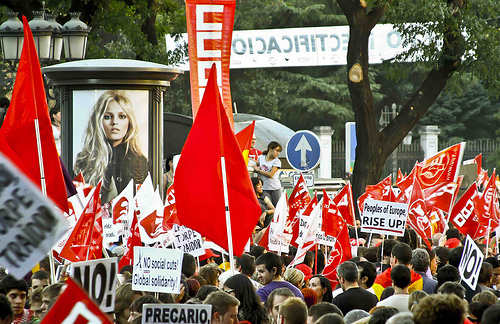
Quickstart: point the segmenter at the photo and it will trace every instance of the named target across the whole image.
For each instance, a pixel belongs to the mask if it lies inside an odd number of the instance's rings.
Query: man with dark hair
[[[435,293],[436,284],[437,286],[437,281],[427,275],[428,270],[430,265],[430,258],[429,254],[426,250],[421,248],[416,248],[418,249],[413,250],[412,255],[411,265],[413,266],[413,271],[414,271],[422,276],[423,284],[423,288],[422,290],[429,294]]]
[[[496,324],[500,323],[500,305],[497,304],[489,307],[485,310],[483,314],[480,322],[483,324]]]
[[[387,239],[389,240],[385,240],[383,245],[381,244],[378,249],[377,258],[380,258],[381,254],[382,255],[382,259],[376,264],[378,272],[383,272],[389,268],[391,267],[390,264],[391,255],[393,247],[397,244],[398,244],[398,241],[391,239]],[[383,246],[383,250],[381,252],[380,250]]]
[[[337,267],[337,274],[338,280],[343,292],[334,298],[332,302],[334,304],[345,314],[354,309],[361,309],[367,311],[367,312],[377,304],[377,297],[371,293],[363,289],[358,286],[359,272],[357,265],[353,262],[349,261],[345,261]]]
[[[9,275],[0,282],[0,293],[6,295],[10,302],[13,314],[12,316],[13,322],[11,323],[16,324],[24,322],[29,321],[35,318],[33,311],[24,308],[25,304],[26,304],[28,291],[29,290],[28,285],[23,279],[19,280],[12,276],[13,275]]]
[[[31,278],[30,281],[30,293],[35,290],[41,288],[42,290],[46,287],[50,285],[50,274],[43,270],[38,270],[40,271],[35,272]]]
[[[0,293],[0,324],[10,324],[12,320],[13,311],[12,310],[9,299],[4,295]]]
[[[235,257],[235,270],[245,275],[249,278],[253,285],[255,289],[256,290],[262,287],[262,285],[256,281],[252,279],[252,275],[254,274],[255,270],[255,257],[252,256],[248,254],[242,254],[241,257]]]
[[[236,298],[225,292],[221,291],[217,291],[210,293],[204,301],[203,304],[207,304],[212,305],[212,324],[234,324],[238,323],[238,307],[241,303]]]
[[[186,275],[186,279],[191,277],[197,273],[197,266],[195,258],[190,254],[188,253],[184,253],[183,255],[182,268],[182,274]]]
[[[409,299],[408,287],[411,282],[411,272],[409,268],[403,265],[397,265],[392,268],[391,275],[392,285],[394,289],[394,294],[383,300],[377,303],[377,306],[385,306],[397,308],[399,312],[405,312],[409,311],[408,306],[408,297]]]
[[[454,294],[461,299],[464,299],[466,289],[460,284],[456,282],[446,282],[438,288],[437,292],[440,294]]]
[[[295,296],[303,299],[303,293],[296,287],[282,278],[282,268],[283,266],[281,257],[271,251],[258,257],[255,263],[259,282],[265,286],[257,290],[257,293],[263,303],[265,303],[270,293],[274,290],[278,288],[284,287],[289,289],[293,292]]]
[[[479,274],[478,281],[478,286],[480,287],[481,291],[493,291],[491,287],[493,274],[493,267],[490,263],[486,262],[483,261]]]
[[[404,243],[398,243],[392,249],[390,262],[392,268],[396,265],[403,265],[409,267],[410,263],[412,259],[412,250],[408,244]],[[380,298],[384,289],[392,285],[391,272],[391,268],[390,268],[378,275],[373,286],[374,291],[376,292],[377,298],[381,299]],[[422,276],[416,273],[411,270],[411,282],[409,286],[409,293],[414,291],[423,289],[423,283]]]
[[[309,309],[308,311],[307,324],[314,324],[318,319],[324,315],[334,313],[339,315],[343,317],[344,315],[340,309],[335,305],[327,302],[320,302],[320,303],[312,305]]]
[[[277,322],[283,324],[306,324],[307,320],[307,307],[302,298],[293,297],[288,299],[280,305],[279,310],[279,315],[283,318],[282,322]]]
[[[46,309],[42,309],[43,302],[42,297],[42,290],[43,289],[39,288],[38,289],[31,291],[29,299],[30,301],[30,308],[34,313],[34,314],[37,318],[41,320],[45,317],[46,313]]]
[[[295,297],[294,293],[290,289],[286,288],[279,288],[272,291],[269,295],[265,303],[265,307],[267,310],[271,318],[274,319],[274,323],[278,323],[279,307],[283,302],[289,298]]]
[[[49,307],[50,302],[57,297],[58,297],[62,289],[62,287],[66,284],[59,282],[57,282],[43,289],[42,294],[42,304],[41,309],[43,312],[47,312]]]
[[[462,256],[464,248],[463,246],[459,246],[454,248],[450,250],[449,257],[449,265],[451,265],[458,269]],[[472,290],[465,282],[461,282],[462,286],[466,289],[465,299],[469,302],[471,302],[473,297],[478,293],[482,291],[479,285],[477,285],[475,290]]]
[[[358,268],[360,275],[358,281],[358,286],[374,294],[375,296],[375,293],[372,287],[377,275],[375,264],[374,266],[373,263],[366,261],[357,261],[356,264]]]
[[[487,262],[492,265],[493,269],[492,276],[492,282],[491,289],[492,287],[495,291],[496,290],[500,289],[500,262],[497,258],[493,257],[489,257],[484,260],[484,262]]]

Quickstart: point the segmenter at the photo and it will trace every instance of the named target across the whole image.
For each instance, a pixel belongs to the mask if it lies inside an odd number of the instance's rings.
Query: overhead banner
[[[142,324],[207,324],[211,324],[212,312],[212,305],[204,304],[206,305],[196,304],[144,304],[142,312]]]
[[[67,224],[62,213],[56,210],[53,202],[43,196],[41,191],[16,167],[0,153],[0,264],[8,270],[13,275],[20,279],[27,273],[50,251],[52,246],[62,237],[67,229]],[[37,161],[30,161],[36,164]]]
[[[405,229],[408,216],[408,204],[366,199],[364,205],[361,221],[361,232],[382,234],[399,236],[403,236]]]
[[[182,266],[183,252],[175,249],[164,249],[134,246],[134,251],[132,289],[139,291],[144,291],[168,293],[178,294],[180,290],[181,270]]]
[[[259,68],[282,67],[347,65],[347,53],[349,38],[349,26],[330,26],[328,27],[316,27],[246,30],[234,31],[232,36],[230,68]],[[401,34],[390,24],[377,24],[372,30],[369,40],[369,64],[377,64],[392,58],[408,49],[404,44],[404,40]],[[188,43],[187,34],[183,34],[178,41],[166,34],[167,49],[173,50]],[[189,67],[187,63],[178,67],[187,71]]]
[[[81,286],[96,303],[103,312],[114,312],[116,279],[118,270],[118,258],[108,258],[102,259],[72,263],[70,275],[76,282],[80,283]]]
[[[233,128],[232,99],[231,101],[229,70],[233,29],[235,8],[236,0],[186,0],[187,29],[189,53],[192,104],[193,118],[195,118],[205,89],[207,85],[209,73],[213,63],[215,63],[217,71],[217,84],[219,85],[223,103],[231,125]]]

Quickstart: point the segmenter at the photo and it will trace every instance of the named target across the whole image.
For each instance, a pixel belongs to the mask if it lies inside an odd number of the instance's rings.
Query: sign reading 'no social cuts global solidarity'
[[[364,205],[361,221],[361,232],[383,234],[388,235],[403,236],[405,230],[408,213],[408,206],[407,204],[366,199]]]

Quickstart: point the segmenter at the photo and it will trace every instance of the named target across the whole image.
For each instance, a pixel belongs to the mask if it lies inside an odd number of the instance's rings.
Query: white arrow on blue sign
[[[302,171],[309,171],[315,168],[319,164],[321,155],[321,148],[320,141],[316,134],[310,131],[303,130],[295,133],[288,142],[285,151],[286,157],[289,163],[295,170]]]

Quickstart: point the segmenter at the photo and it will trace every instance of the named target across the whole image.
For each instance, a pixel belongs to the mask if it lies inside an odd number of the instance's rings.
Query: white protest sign
[[[82,287],[97,304],[103,312],[114,312],[116,279],[118,270],[118,258],[107,258],[105,259],[101,259],[88,261],[76,262],[73,263],[70,271],[70,275],[76,282],[80,283]]]
[[[39,188],[24,176],[22,172],[5,157],[0,153],[0,264],[8,269],[10,273],[17,277],[22,278],[28,272],[49,252],[51,248],[63,235],[68,227],[64,217],[54,206],[53,202],[43,196]]]
[[[142,324],[206,324],[210,324],[212,315],[211,311],[212,309],[212,305],[204,304],[144,304],[142,312]]]
[[[175,248],[179,249],[196,257],[205,254],[205,251],[203,247],[203,241],[201,235],[197,232],[187,227],[174,224],[173,228],[174,244]]]
[[[462,280],[474,291],[478,282],[479,272],[480,272],[484,256],[478,246],[477,246],[469,235],[467,235],[466,241],[462,255],[462,257],[458,267]]]
[[[180,290],[181,270],[182,266],[183,252],[175,249],[161,249],[146,247],[142,247],[134,246],[134,253],[132,287],[133,290],[169,293],[179,294]]]
[[[361,221],[361,232],[374,233],[399,236],[403,236],[405,230],[408,213],[408,204],[399,203],[366,199],[364,205]]]

